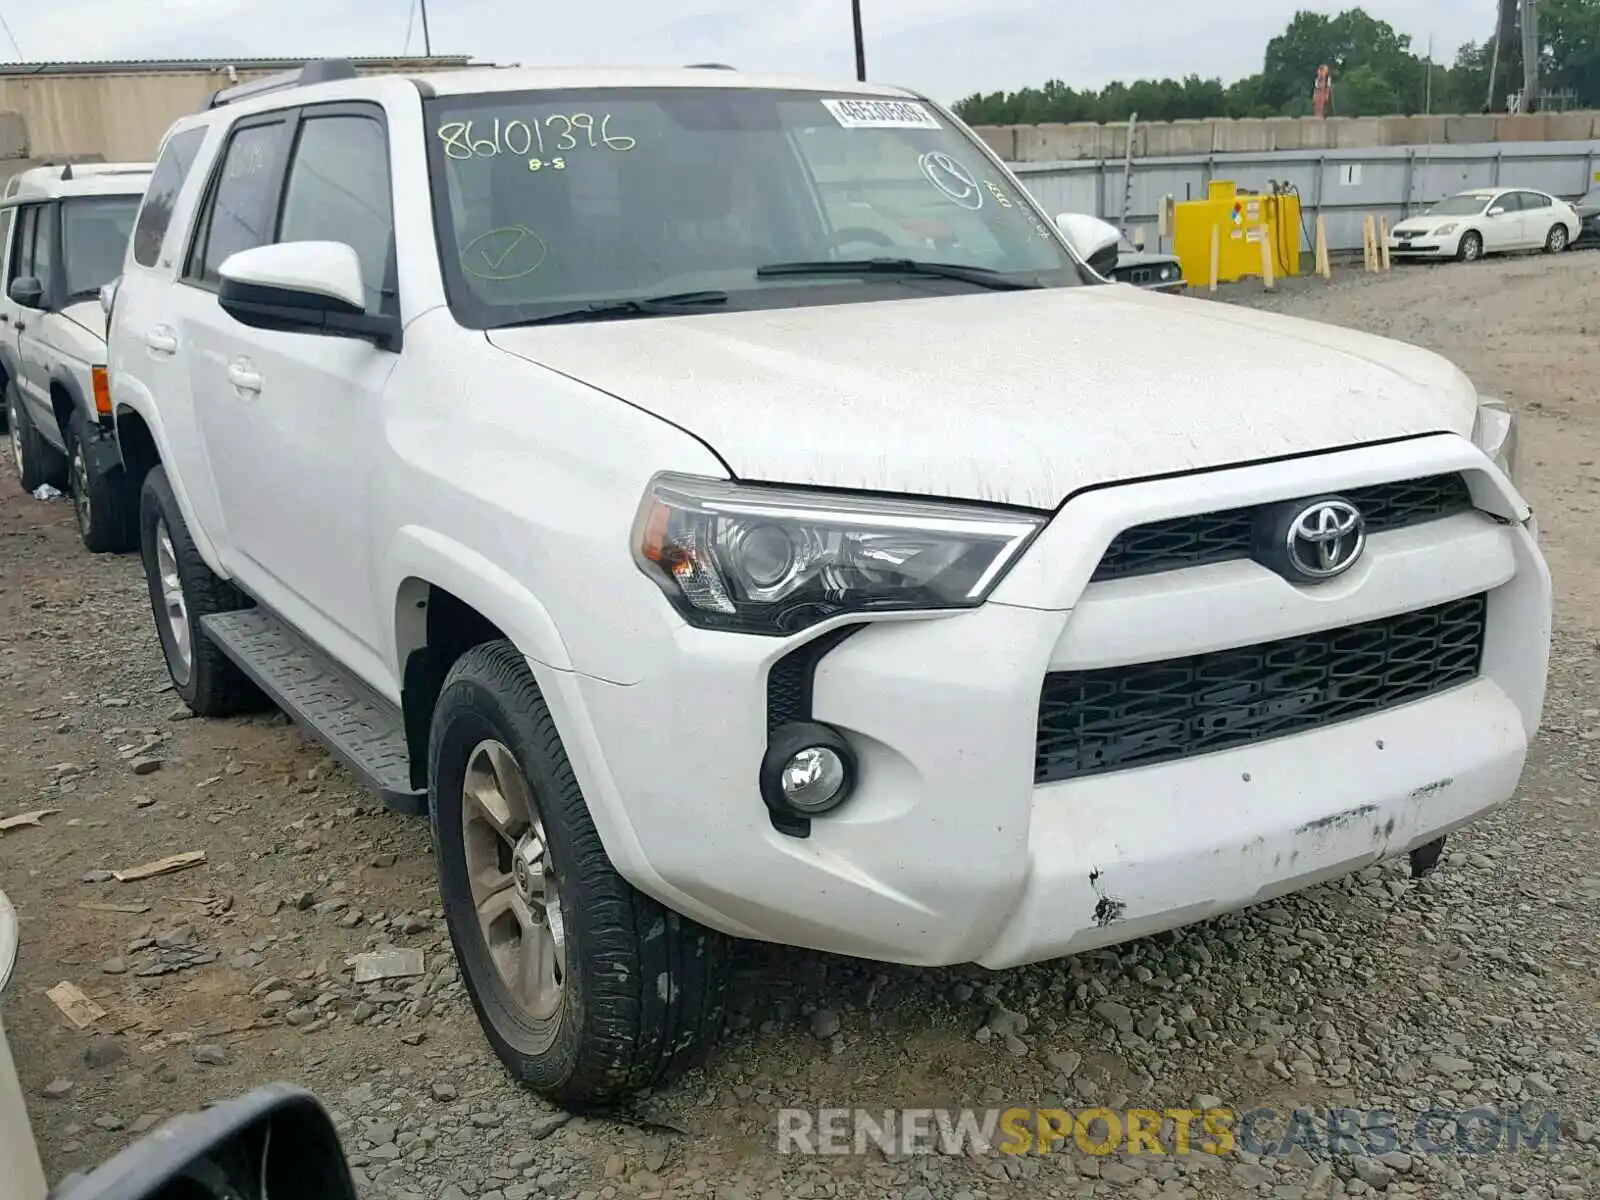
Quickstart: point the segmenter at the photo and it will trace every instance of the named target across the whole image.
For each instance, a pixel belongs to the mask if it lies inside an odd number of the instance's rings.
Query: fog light
[[[787,817],[814,817],[835,810],[848,799],[854,788],[858,772],[855,754],[842,734],[827,726],[808,721],[784,725],[774,732],[762,762],[759,782],[763,799],[774,812]]]

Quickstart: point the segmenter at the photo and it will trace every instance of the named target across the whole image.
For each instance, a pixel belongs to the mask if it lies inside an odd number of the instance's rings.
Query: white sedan
[[[1493,188],[1464,191],[1440,201],[1422,214],[1399,222],[1390,232],[1388,247],[1391,258],[1477,260],[1486,254],[1544,249],[1552,254],[1565,251],[1578,236],[1582,221],[1570,203],[1547,193],[1525,188]]]

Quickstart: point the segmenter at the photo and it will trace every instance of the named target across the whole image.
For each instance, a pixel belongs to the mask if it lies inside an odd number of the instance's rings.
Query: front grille
[[[1244,507],[1147,523],[1125,530],[1111,544],[1091,578],[1100,581],[1250,558],[1257,507]],[[1471,510],[1473,505],[1465,480],[1457,473],[1351,489],[1340,493],[1363,512],[1369,534],[1410,526]]]
[[[1411,613],[1235,649],[1137,665],[1047,674],[1042,691],[1036,743],[1035,782],[1056,782],[1175,760],[1297,733],[1391,708],[1472,680],[1480,670],[1488,597],[1481,594]]]

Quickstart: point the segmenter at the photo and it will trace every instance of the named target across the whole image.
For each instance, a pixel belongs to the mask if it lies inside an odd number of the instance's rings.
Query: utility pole
[[[425,53],[425,57],[431,58],[431,40],[427,10],[427,0],[418,0],[420,11]]]
[[[1539,70],[1541,51],[1538,29],[1538,0],[1521,0],[1521,26],[1523,69],[1523,97],[1521,112],[1541,111]]]
[[[1424,115],[1431,115],[1431,102],[1433,67],[1432,53],[1433,43],[1433,37],[1430,33],[1428,40],[1426,65],[1427,75],[1425,89],[1425,106]]]
[[[852,0],[852,14],[857,80],[864,83],[867,77],[866,72],[864,40],[861,5],[861,0]]]

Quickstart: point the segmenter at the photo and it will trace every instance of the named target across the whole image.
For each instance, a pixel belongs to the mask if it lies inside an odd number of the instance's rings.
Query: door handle
[[[149,331],[146,335],[145,339],[147,347],[154,353],[165,355],[170,355],[176,353],[178,346],[177,338],[168,330],[159,328]]]
[[[13,323],[16,329],[23,330],[26,328],[26,322],[19,318],[14,318]]]
[[[263,384],[262,376],[245,364],[235,363],[229,366],[227,370],[228,379],[238,390],[248,392],[257,393],[261,391]]]

